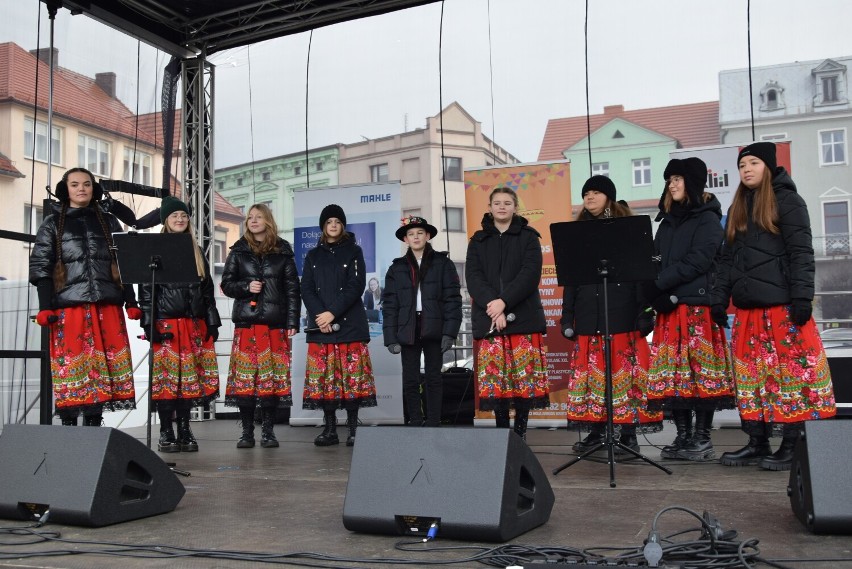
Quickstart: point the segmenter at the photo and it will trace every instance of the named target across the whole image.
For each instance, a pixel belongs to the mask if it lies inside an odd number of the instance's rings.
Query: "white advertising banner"
[[[371,279],[377,279],[380,287],[384,286],[385,274],[393,259],[402,255],[401,243],[394,234],[401,221],[400,183],[393,182],[372,184],[340,186],[296,190],[294,194],[294,248],[297,267],[301,276],[304,259],[308,251],[316,246],[320,237],[319,216],[324,206],[334,203],[342,207],[347,217],[346,229],[355,235],[356,240],[363,250],[366,267],[367,293]],[[403,412],[400,356],[390,354],[384,346],[381,317],[381,311],[366,304],[370,333],[369,349],[376,383],[378,407],[361,409],[359,420],[365,424],[403,424]],[[302,405],[307,349],[304,332],[293,337],[291,370],[293,403],[290,419],[291,425],[322,425],[322,410],[302,410]],[[303,305],[301,329],[305,327],[305,310]]]

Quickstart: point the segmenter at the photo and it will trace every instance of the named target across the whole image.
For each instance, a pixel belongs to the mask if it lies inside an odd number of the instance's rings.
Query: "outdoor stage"
[[[319,428],[276,425],[281,448],[236,450],[239,427],[234,419],[192,423],[201,452],[162,455],[193,475],[182,479],[187,492],[174,512],[97,529],[46,524],[41,530],[60,532],[63,539],[179,546],[203,549],[277,553],[312,552],[359,559],[391,558],[420,560],[413,563],[380,564],[368,561],[353,564],[302,559],[300,564],[327,567],[419,567],[435,561],[465,558],[473,551],[430,552],[430,548],[471,544],[443,539],[417,546],[419,553],[396,551],[393,544],[413,538],[352,533],[343,527],[342,514],[352,449],[341,446],[319,448],[311,444]],[[669,506],[682,506],[699,512],[708,511],[720,521],[723,530],[737,529],[739,540],[758,539],[761,557],[768,559],[845,558],[850,561],[817,564],[783,561],[784,567],[852,567],[852,536],[822,536],[809,533],[794,516],[786,492],[789,473],[761,471],[755,467],[733,468],[714,463],[663,462],[674,471],[671,476],[638,460],[615,465],[617,488],[609,488],[609,467],[603,462],[582,461],[553,477],[551,470],[573,457],[570,445],[577,440],[577,433],[560,430],[530,429],[528,442],[547,474],[557,498],[549,522],[515,539],[510,543],[578,548],[609,547],[640,547],[648,535],[655,514]],[[87,550],[106,547],[101,545],[38,544],[12,547],[14,536],[2,535],[0,539],[0,567],[124,568],[155,568],[260,567],[257,561],[134,558],[90,554],[12,559],[9,554],[62,549]],[[700,525],[684,512],[673,511],[663,514],[658,525],[663,536]],[[743,446],[746,436],[736,428],[713,431],[717,454]],[[649,436],[650,443],[639,436],[643,454],[657,461],[660,447],[673,439],[673,426],[667,423],[665,432]],[[126,431],[144,442],[144,427]],[[3,527],[24,527],[22,521],[0,521]],[[479,562],[469,561],[454,567],[484,567]],[[838,488],[837,492],[851,492],[851,488]]]

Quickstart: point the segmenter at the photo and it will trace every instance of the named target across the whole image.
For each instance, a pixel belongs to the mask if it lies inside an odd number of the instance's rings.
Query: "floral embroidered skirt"
[[[63,417],[74,417],[84,414],[99,414],[103,411],[135,409],[135,392],[130,348],[124,317],[120,306],[87,304],[57,310],[58,321],[50,326],[51,371],[56,414]]]
[[[546,356],[541,333],[532,334],[513,334],[488,337],[475,341],[476,355],[476,375],[479,409],[485,411],[498,409],[505,410],[512,406],[529,408],[545,408],[549,406],[549,383],[547,375]]]
[[[170,333],[173,337],[153,346],[154,351],[152,393],[154,409],[173,410],[177,404],[184,408],[202,405],[217,398],[219,393],[219,379],[218,366],[212,338],[205,340],[207,329],[205,322],[200,318],[186,318],[162,319],[157,321],[157,329],[161,334]]]
[[[249,407],[259,404],[263,407],[292,407],[291,377],[291,348],[286,329],[270,328],[265,325],[257,324],[247,328],[235,328],[226,387],[225,406]]]
[[[613,335],[611,365],[613,404],[613,423],[620,425],[636,425],[639,432],[654,432],[662,429],[663,412],[648,410],[647,372],[649,360],[649,349],[646,339],[637,331]],[[568,381],[568,427],[579,430],[588,429],[607,420],[604,340],[602,335],[579,335],[576,340],[569,364]]]
[[[769,423],[792,423],[807,420],[830,418],[837,413],[828,362],[814,320],[810,319],[804,326],[798,327],[790,321],[788,304],[766,308],[737,309],[732,330],[733,364],[738,409],[742,420]]]
[[[354,409],[377,406],[375,383],[367,342],[353,342],[349,343],[331,344],[308,343],[308,347],[303,398],[303,409]]]
[[[735,405],[729,350],[724,331],[712,321],[709,306],[689,306],[681,304],[673,312],[658,315],[654,331],[648,375],[648,398],[650,408],[658,408],[664,404],[673,408],[720,409],[733,409]]]

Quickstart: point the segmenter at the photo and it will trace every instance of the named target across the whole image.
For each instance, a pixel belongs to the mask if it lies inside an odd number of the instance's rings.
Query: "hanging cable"
[[[750,0],[747,0],[747,40],[748,62],[749,92],[749,96],[751,116],[751,122],[752,140],[755,140],[755,131],[754,108],[753,94],[752,75],[751,43],[750,38]]]
[[[496,141],[494,113],[494,94],[493,79],[492,44],[491,23],[490,0],[488,0],[487,5],[488,35],[489,57],[490,96],[491,102],[492,143],[492,150],[496,157]]]
[[[137,38],[137,59],[136,82],[136,100],[135,115],[134,134],[133,157],[133,163],[131,171],[135,174],[131,178],[131,182],[135,177],[139,130],[140,88],[141,49],[141,40]],[[133,210],[135,211],[135,196],[131,192],[131,205]],[[141,177],[141,167],[140,169],[140,183],[146,183]]]
[[[249,111],[250,133],[251,170],[251,193],[252,197],[251,204],[254,205],[256,201],[255,190],[255,160],[254,145],[253,122],[253,109],[252,86],[251,60],[250,49],[250,44],[247,48],[249,99]]]
[[[305,154],[306,176],[306,187],[310,188],[310,170],[308,161],[309,155],[309,136],[308,132],[309,116],[309,85],[310,63],[310,57],[311,51],[313,30],[310,30],[309,37],[306,61],[306,72],[305,95]]]
[[[586,106],[587,141],[589,164],[589,171],[591,176],[592,170],[591,128],[590,121],[589,85],[588,45],[588,29],[589,7],[589,1],[586,0],[585,5],[584,36],[585,70],[585,84]]]
[[[444,145],[443,110],[442,67],[442,49],[443,29],[444,7],[444,0],[441,0],[441,7],[439,29],[439,54],[438,58],[439,76],[439,122],[440,136],[442,183],[443,187],[444,203],[444,224],[447,242],[447,252],[449,258],[450,256],[449,217],[446,178],[446,161]]]

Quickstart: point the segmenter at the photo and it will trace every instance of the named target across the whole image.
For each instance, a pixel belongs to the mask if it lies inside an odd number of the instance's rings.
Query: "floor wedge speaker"
[[[479,541],[505,542],[548,521],[554,502],[554,495],[547,477],[535,456],[523,440],[508,429],[378,427],[359,429],[351,465],[344,505],[343,524],[349,530],[366,533],[427,536],[430,529],[442,537]]]
[[[842,420],[805,421],[803,434],[796,443],[788,487],[788,493],[794,514],[813,533],[852,534],[852,447],[852,421]]]
[[[164,461],[146,446],[127,434],[112,428],[24,425],[5,425],[0,439],[0,518],[32,520],[49,509],[49,520],[68,525],[103,526],[173,511],[185,493],[184,487]]]

